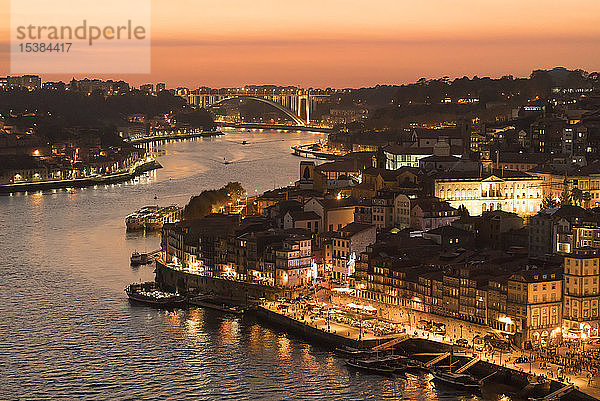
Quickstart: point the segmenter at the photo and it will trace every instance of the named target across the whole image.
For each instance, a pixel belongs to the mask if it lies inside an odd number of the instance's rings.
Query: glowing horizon
[[[124,79],[134,84],[166,82],[168,87],[189,86],[231,87],[252,84],[298,85],[305,87],[362,87],[380,84],[400,84],[414,82],[420,78],[512,75],[525,78],[533,69],[548,69],[558,66],[595,71],[600,70],[600,54],[594,50],[600,45],[599,2],[590,0],[577,0],[570,2],[531,0],[527,2],[510,0],[481,3],[472,0],[442,1],[424,0],[408,4],[389,0],[374,0],[366,7],[364,2],[331,0],[284,4],[273,0],[258,0],[250,4],[240,0],[229,1],[226,8],[218,2],[199,3],[188,0],[175,0],[168,2],[152,0],[152,74],[101,74],[40,74],[46,80],[67,80],[78,78]],[[0,17],[5,23],[0,26],[3,50],[0,54],[0,74],[8,75],[7,32],[7,15],[4,11]],[[8,10],[8,0],[0,0],[4,10]]]

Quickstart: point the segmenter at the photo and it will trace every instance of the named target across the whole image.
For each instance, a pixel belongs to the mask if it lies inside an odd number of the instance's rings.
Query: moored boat
[[[396,369],[390,367],[375,360],[347,360],[345,364],[349,367],[367,372],[382,375],[391,375],[395,373]]]
[[[131,256],[130,258],[130,262],[132,266],[136,266],[141,265],[148,264],[150,259],[148,254],[146,253],[139,253],[136,251],[134,251]]]
[[[137,283],[131,284],[126,287],[125,291],[130,301],[144,304],[156,307],[167,308],[182,307],[186,305],[187,301],[186,297],[178,293],[172,293],[160,290],[157,286],[155,282],[148,282],[144,283]]]
[[[480,391],[481,386],[479,381],[472,376],[468,374],[464,373],[456,373],[449,371],[445,371],[441,369],[437,369],[432,372],[434,379],[443,383],[454,387],[476,392]]]
[[[126,226],[128,231],[146,230],[147,231],[156,231],[161,229],[165,223],[170,223],[180,221],[183,213],[183,208],[173,205],[165,207],[155,206],[146,206],[135,212],[125,217]]]

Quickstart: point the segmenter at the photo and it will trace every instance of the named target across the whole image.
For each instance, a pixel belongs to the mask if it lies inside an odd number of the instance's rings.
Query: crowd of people
[[[541,369],[548,369],[551,376],[553,376],[553,371],[552,364],[557,366],[556,372],[557,377],[563,377],[567,375],[585,376],[588,380],[588,384],[592,384],[592,379],[600,373],[600,350],[596,349],[590,350],[582,350],[579,345],[567,344],[563,353],[555,349],[547,349],[537,352],[533,361],[539,361]]]

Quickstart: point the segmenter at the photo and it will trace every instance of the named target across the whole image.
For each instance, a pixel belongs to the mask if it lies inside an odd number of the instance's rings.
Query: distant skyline
[[[156,1],[152,2],[152,73],[147,75],[45,74],[38,72],[45,80],[69,80],[73,77],[80,78],[123,79],[135,84],[165,82],[168,87],[186,86],[192,88],[200,86],[223,87],[257,84],[296,85],[307,87],[364,87],[379,84],[400,84],[414,82],[420,78],[512,75],[525,78],[533,69],[548,69],[558,66],[596,71],[600,70],[600,25],[597,21],[600,10],[600,2],[593,0],[558,1],[514,0],[479,2],[472,0],[439,1],[425,0],[410,3],[388,0],[374,0],[368,3],[351,0],[306,0],[302,2],[284,2],[272,0],[213,2],[196,2],[189,0]],[[2,8],[0,30],[0,74],[9,75],[8,53],[9,0],[0,0]]]

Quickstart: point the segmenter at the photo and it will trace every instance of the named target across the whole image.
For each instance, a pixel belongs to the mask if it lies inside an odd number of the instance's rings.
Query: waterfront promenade
[[[309,328],[313,328],[338,338],[337,345],[348,344],[348,340],[357,345],[365,348],[369,348],[402,336],[406,336],[407,340],[423,340],[445,346],[453,346],[455,354],[470,358],[479,357],[481,361],[487,362],[500,368],[509,369],[523,373],[545,377],[556,382],[557,385],[574,385],[576,390],[596,399],[600,399],[600,380],[594,377],[590,379],[586,374],[570,374],[558,375],[561,367],[555,364],[545,363],[532,352],[517,350],[502,351],[493,349],[477,351],[471,346],[463,347],[456,345],[456,339],[451,335],[439,335],[426,330],[416,328],[408,323],[393,323],[370,316],[364,316],[364,325],[357,327],[351,313],[347,320],[339,317],[344,315],[340,306],[324,303],[320,305],[308,303],[296,302],[265,301],[260,306],[272,313],[293,320],[296,327],[303,325]],[[309,331],[304,331],[305,336],[314,340],[318,339]],[[527,362],[518,363],[514,362],[523,356],[527,357]],[[474,339],[465,335],[471,345]]]
[[[274,313],[283,315],[300,323],[337,336],[365,344],[373,344],[389,340],[401,334],[404,329],[400,329],[400,327],[372,317],[363,316],[363,321],[355,314],[349,316],[345,313],[332,305],[322,304],[321,305],[311,304],[292,303],[275,301],[265,301],[260,306]]]
[[[137,163],[133,166],[127,169],[110,174],[100,175],[93,175],[85,177],[70,179],[40,180],[38,181],[27,181],[0,185],[0,193],[7,193],[33,191],[38,191],[51,189],[68,188],[79,188],[97,185],[117,183],[127,181],[148,171],[163,168],[156,160],[152,159],[151,160],[141,161]]]
[[[176,140],[197,138],[204,137],[210,137],[223,135],[222,131],[213,130],[215,131],[208,131],[197,129],[195,130],[171,131],[159,132],[155,134],[145,136],[130,138],[125,139],[125,141],[133,144],[140,143],[145,143],[164,140]]]

